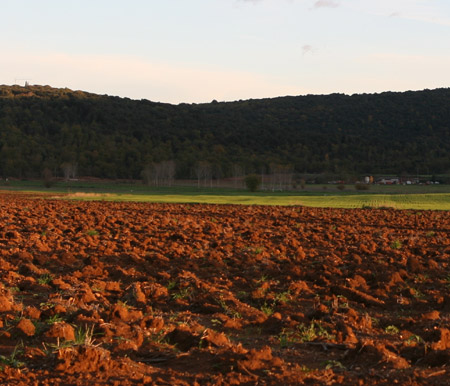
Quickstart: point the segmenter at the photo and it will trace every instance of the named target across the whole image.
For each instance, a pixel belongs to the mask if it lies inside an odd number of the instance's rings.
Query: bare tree
[[[195,174],[197,178],[198,186],[199,187],[201,186],[201,182],[203,181],[203,185],[206,186],[208,181],[212,184],[212,169],[211,164],[207,161],[199,161],[196,165],[194,169]]]
[[[160,186],[162,182],[163,172],[163,168],[162,164],[158,163],[154,163],[153,166],[153,181],[154,186]]]
[[[216,185],[219,186],[219,181],[222,179],[223,175],[223,171],[220,165],[220,164],[217,163],[213,165],[211,178],[210,179],[210,185],[212,188],[213,182],[213,178],[217,179],[216,180]]]
[[[64,176],[64,180],[67,181],[72,178],[76,178],[78,166],[76,162],[63,162],[65,163],[61,164],[61,168],[63,172]]]
[[[232,166],[232,170],[233,182],[234,188],[242,187],[242,181],[244,177],[244,171],[241,165],[237,164],[233,164]]]
[[[174,181],[176,169],[176,165],[175,161],[171,160],[167,161],[164,161],[160,163],[161,173],[161,177],[163,181],[163,183],[167,186],[172,186],[172,185]]]
[[[141,173],[143,180],[144,184],[149,185],[151,184],[153,176],[153,165],[151,164],[148,165],[147,164]]]
[[[176,163],[172,160],[167,161],[163,161],[159,163],[152,163],[147,165],[142,172],[142,176],[144,181],[147,185],[162,186],[172,186],[175,177],[176,167]]]
[[[292,165],[286,165],[276,164],[272,163],[274,164],[270,164],[270,178],[271,186],[272,190],[284,190],[292,186],[293,176],[293,170]]]

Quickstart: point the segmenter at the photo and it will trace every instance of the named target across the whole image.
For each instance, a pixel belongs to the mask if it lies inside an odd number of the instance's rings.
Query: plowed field
[[[401,211],[377,209],[325,209],[297,207],[194,205],[61,201],[16,194],[1,194],[0,200],[0,385],[230,385],[361,384],[448,385],[450,374],[450,213],[435,211]]]

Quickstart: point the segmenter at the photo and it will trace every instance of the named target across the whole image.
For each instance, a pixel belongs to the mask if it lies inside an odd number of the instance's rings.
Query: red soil
[[[282,207],[192,205],[57,201],[16,194],[1,194],[0,202],[0,384],[15,385],[196,385],[229,385],[362,384],[447,385],[450,374],[450,237],[450,212],[375,210],[347,210]]]

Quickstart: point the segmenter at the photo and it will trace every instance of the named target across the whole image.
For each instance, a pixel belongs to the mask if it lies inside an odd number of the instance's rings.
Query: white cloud
[[[388,16],[393,17],[400,17],[401,15],[401,13],[397,11],[393,12]]]
[[[427,23],[442,25],[446,26],[450,26],[450,18],[447,18],[436,15],[429,14],[429,15],[418,13],[410,13],[412,14],[404,13],[399,13],[398,16],[407,19],[419,21]]]
[[[418,21],[428,23],[450,26],[450,16],[442,8],[439,3],[439,2],[427,0],[396,0],[395,2],[391,0],[380,0],[368,2],[363,2],[360,0],[349,0],[346,4],[347,8],[352,8],[361,12],[381,16],[397,17],[399,18]]]
[[[238,3],[252,3],[254,5],[258,4],[263,2],[265,0],[237,0]]]
[[[331,0],[319,0],[314,3],[313,8],[317,9],[318,8],[334,8],[339,7],[340,4],[338,2]]]
[[[312,46],[308,44],[302,46],[302,54],[303,56],[308,54],[312,54],[316,52],[316,51],[313,46]]]

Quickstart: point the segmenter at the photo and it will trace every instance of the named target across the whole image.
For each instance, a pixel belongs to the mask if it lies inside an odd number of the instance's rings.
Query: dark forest
[[[170,165],[175,178],[193,178],[200,165],[208,167],[213,179],[256,172],[270,172],[271,167],[287,168],[298,174],[325,173],[338,175],[385,174],[437,174],[450,172],[450,88],[414,92],[347,95],[342,94],[298,96],[219,103],[174,105],[100,95],[43,86],[0,86],[0,177],[39,178],[45,169],[50,170],[55,176],[74,175],[108,178],[140,179],[151,165]]]

